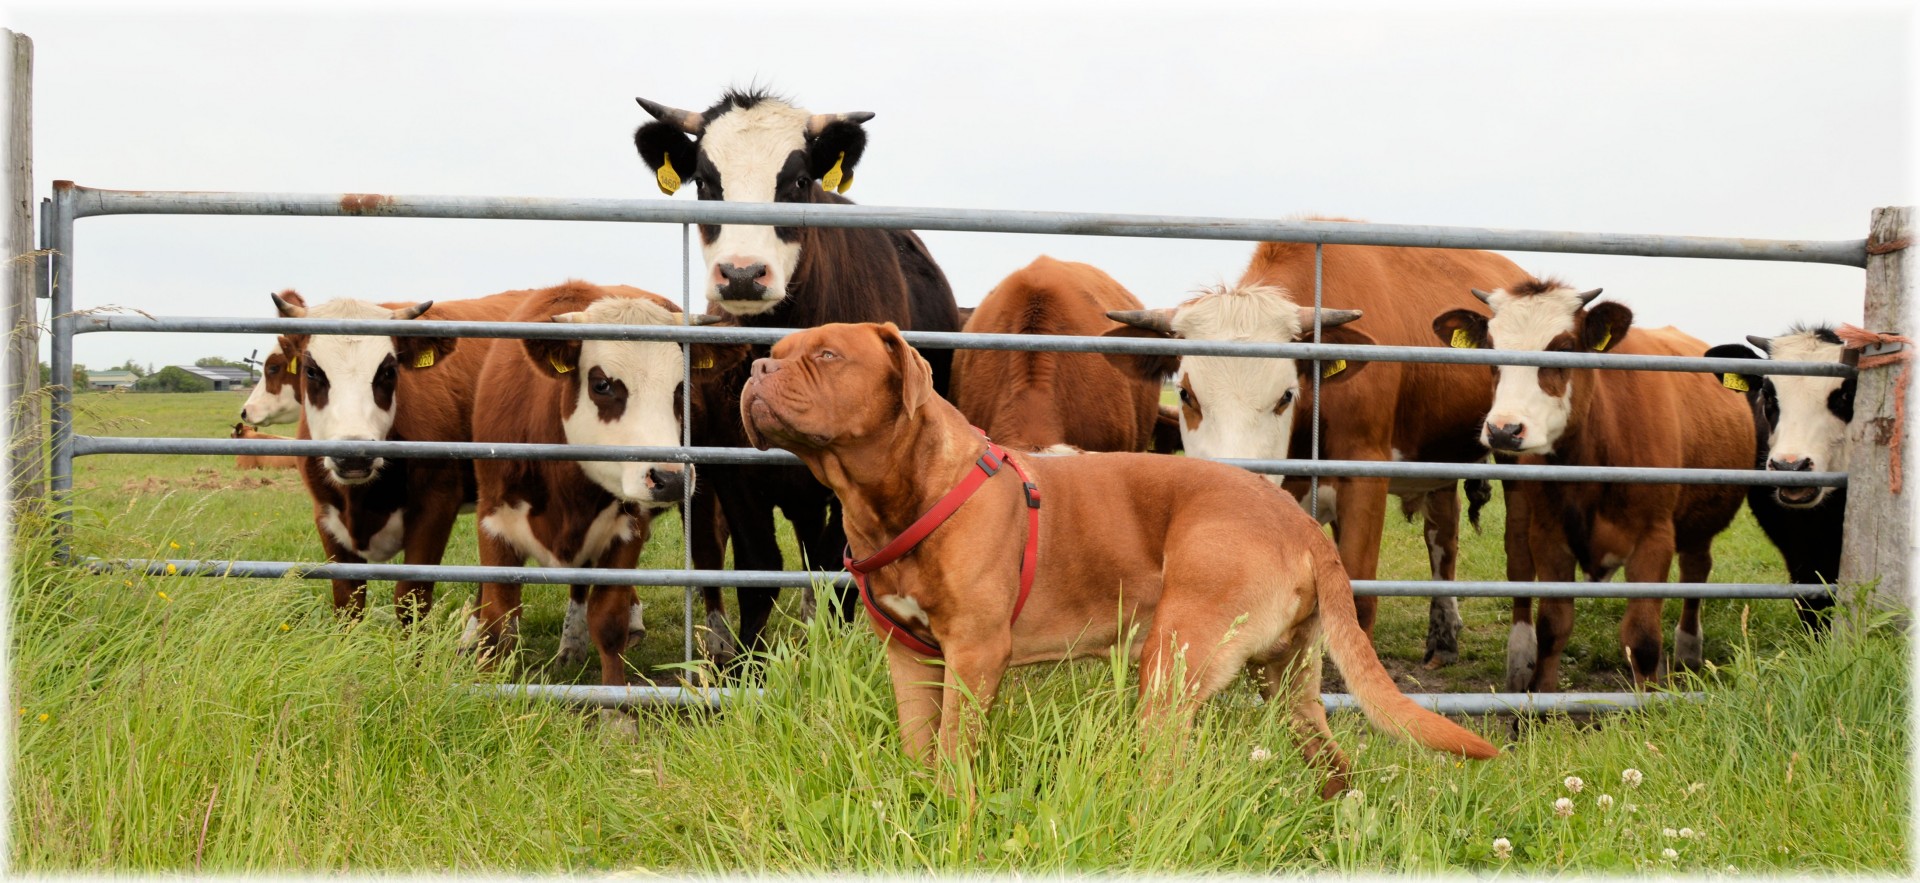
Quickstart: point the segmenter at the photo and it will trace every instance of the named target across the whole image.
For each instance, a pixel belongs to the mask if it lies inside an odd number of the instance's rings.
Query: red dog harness
[[[859,589],[861,600],[875,627],[886,640],[898,640],[910,650],[925,656],[940,657],[943,653],[937,642],[918,638],[902,623],[878,606],[869,586],[867,575],[894,562],[913,549],[942,524],[970,498],[976,490],[1008,464],[1022,480],[1028,511],[1028,532],[1023,546],[1019,591],[1009,623],[1016,622],[1028,598],[1036,572],[1039,525],[1040,491],[1021,466],[1010,458],[1005,450],[988,439],[986,452],[977,461],[975,469],[903,532],[879,551],[865,559],[853,560],[850,545],[843,554],[844,563]]]

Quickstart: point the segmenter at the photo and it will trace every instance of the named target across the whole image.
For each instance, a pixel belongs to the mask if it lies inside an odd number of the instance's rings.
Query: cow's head
[[[1122,370],[1157,378],[1172,375],[1178,389],[1181,443],[1188,455],[1212,458],[1287,459],[1299,404],[1311,391],[1313,362],[1308,360],[1207,356],[1108,356]],[[1285,290],[1265,285],[1210,289],[1172,309],[1108,312],[1108,316],[1127,327],[1109,332],[1108,336],[1154,336],[1179,339],[1286,343],[1313,340],[1313,307],[1296,305]],[[1322,342],[1368,345],[1374,340],[1364,333],[1343,326],[1361,317],[1359,310],[1322,310]],[[1357,374],[1365,363],[1341,360],[1320,363],[1323,385],[1342,382]]]
[[[861,126],[873,113],[814,114],[764,93],[731,91],[705,112],[695,113],[664,106],[640,97],[637,102],[657,121],[638,127],[633,138],[643,160],[654,170],[660,189],[671,196],[685,179],[693,181],[701,200],[797,203],[822,201],[822,187],[843,193],[851,184],[853,171],[863,153],[866,137]],[[800,258],[801,228],[700,224],[708,298],[735,315],[753,315],[771,310],[783,300]]]
[[[1557,280],[1527,279],[1511,287],[1490,293],[1474,289],[1473,294],[1493,310],[1491,319],[1472,310],[1456,309],[1434,318],[1433,329],[1442,342],[1455,348],[1487,348],[1512,351],[1557,352],[1609,351],[1617,347],[1631,330],[1632,310],[1610,301],[1589,307],[1602,290],[1575,291]],[[1524,454],[1549,454],[1569,428],[1590,391],[1573,382],[1582,370],[1495,365],[1493,403],[1479,434],[1480,441],[1493,450]]]
[[[1845,434],[1853,414],[1855,378],[1721,373],[1717,377],[1726,388],[1746,395],[1767,435],[1765,439],[1765,468],[1780,471],[1845,471],[1848,464]],[[1748,358],[1811,363],[1855,363],[1858,351],[1845,349],[1840,338],[1828,326],[1797,327],[1775,338],[1752,336],[1747,338],[1764,356],[1738,344],[1715,346],[1705,356],[1720,358]],[[1831,488],[1776,487],[1775,498],[1783,507],[1810,508],[1827,500]]]
[[[259,426],[298,422],[301,413],[297,361],[288,355],[288,340],[283,335],[261,365],[262,375],[243,406],[241,418],[245,423]]]
[[[453,353],[457,338],[397,337],[362,335],[289,335],[283,338],[290,363],[297,363],[304,419],[313,440],[385,440],[393,426],[401,372],[430,370]],[[427,311],[432,301],[397,309],[351,299],[333,300],[310,309],[273,296],[281,317],[377,320],[413,320]],[[328,477],[337,484],[352,485],[370,482],[386,464],[384,458],[326,456],[321,461]]]
[[[681,347],[672,343],[598,340],[526,340],[523,346],[536,371],[563,382],[560,412],[544,419],[559,420],[567,444],[670,447],[681,444],[682,394],[685,368]],[[655,509],[679,504],[692,469],[681,463],[582,461],[578,464],[589,479],[618,498]],[[679,325],[683,315],[669,301],[650,295],[639,297],[609,296],[593,302],[583,310],[552,316],[552,322],[623,325]],[[692,325],[710,324],[716,317],[692,316]]]

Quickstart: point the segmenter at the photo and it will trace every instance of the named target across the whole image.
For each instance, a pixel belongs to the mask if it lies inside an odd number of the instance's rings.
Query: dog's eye
[[[832,350],[822,349],[816,353],[816,358],[822,361],[828,361],[840,358],[838,354]]]

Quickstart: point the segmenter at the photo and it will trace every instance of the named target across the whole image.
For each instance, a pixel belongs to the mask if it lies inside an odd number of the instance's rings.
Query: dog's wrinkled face
[[[884,434],[902,420],[911,418],[933,393],[930,369],[892,324],[831,324],[794,333],[775,344],[769,358],[756,360],[741,396],[742,417],[750,442],[761,451],[774,446],[797,452],[825,449]]]

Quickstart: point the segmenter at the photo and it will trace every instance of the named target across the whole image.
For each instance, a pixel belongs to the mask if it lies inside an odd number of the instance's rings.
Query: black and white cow
[[[1722,386],[1745,394],[1751,404],[1759,450],[1755,468],[1777,471],[1843,471],[1848,467],[1845,431],[1852,418],[1855,382],[1852,377],[1743,375],[1723,374]],[[1781,552],[1793,584],[1833,585],[1838,579],[1846,502],[1846,489],[1756,486],[1749,488],[1748,504],[1767,537]],[[1738,343],[1713,347],[1705,355],[1722,358],[1770,358],[1775,361],[1853,364],[1857,351],[1847,350],[1830,326],[1797,327],[1775,338],[1747,337],[1763,356]],[[1823,629],[1834,600],[1831,595],[1795,600],[1802,621],[1812,631]]]

